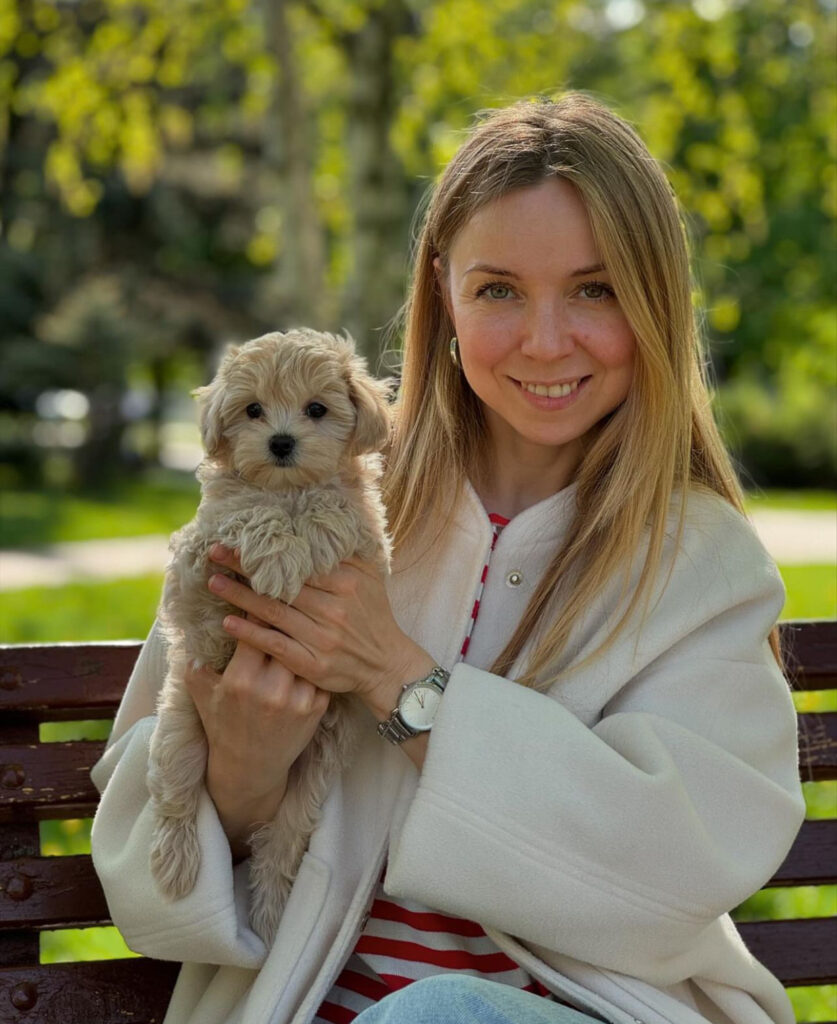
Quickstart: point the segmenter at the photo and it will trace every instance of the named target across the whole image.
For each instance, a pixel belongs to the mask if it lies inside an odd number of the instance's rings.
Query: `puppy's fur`
[[[207,456],[197,470],[203,493],[195,518],[173,536],[160,614],[168,645],[169,670],[158,702],[158,722],[152,738],[148,782],[157,819],[151,854],[151,870],[162,891],[173,900],[189,893],[196,883],[200,860],[196,824],[198,801],[205,775],[208,748],[200,720],[182,679],[189,663],[223,671],[236,645],[221,627],[224,616],[236,610],[208,590],[211,545],[218,541],[240,552],[241,568],[255,591],[291,603],[308,577],[329,572],[339,561],[357,554],[388,571],[390,549],[377,482],[380,472],[379,450],[387,439],[390,423],[386,383],[370,377],[350,340],[305,329],[265,335],[227,353],[212,384],[195,392],[201,403],[201,429]],[[352,748],[354,707],[349,697],[334,695],[309,745],[291,769],[287,793],[274,820],[260,828],[250,842],[251,925],[265,941],[270,942],[332,777],[346,764]]]

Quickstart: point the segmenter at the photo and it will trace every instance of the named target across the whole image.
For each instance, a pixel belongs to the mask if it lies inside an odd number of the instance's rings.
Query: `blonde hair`
[[[444,266],[456,235],[479,208],[513,191],[557,176],[574,183],[586,207],[597,248],[636,339],[635,375],[627,399],[592,431],[577,476],[577,512],[565,542],[547,568],[511,640],[490,669],[507,675],[531,636],[538,639],[520,682],[530,686],[565,648],[575,624],[613,577],[615,565],[624,570],[623,597],[627,596],[630,566],[647,535],[647,551],[637,586],[607,639],[586,661],[609,646],[641,602],[645,614],[657,574],[673,501],[679,497],[679,538],[689,487],[709,488],[743,512],[741,488],[711,414],[699,332],[691,295],[692,288],[687,237],[678,204],[664,173],[632,126],[585,92],[569,92],[557,101],[522,102],[486,113],[444,171],[433,192],[416,249],[412,284],[406,307],[403,372],[393,440],[383,486],[396,552],[413,534],[419,523],[433,516],[441,531],[446,527],[469,467],[484,471],[488,444],[481,404],[449,357],[449,338],[455,333],[433,268],[436,256]]]

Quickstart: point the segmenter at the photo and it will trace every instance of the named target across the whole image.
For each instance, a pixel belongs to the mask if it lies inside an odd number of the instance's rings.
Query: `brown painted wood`
[[[40,851],[40,837],[37,823],[24,822],[18,823],[0,824],[0,873],[3,869],[5,861],[16,858],[25,858],[36,856]],[[37,933],[31,931],[15,930],[0,931],[0,963],[8,966],[30,964],[37,961],[39,956],[39,941]],[[3,900],[0,898],[0,922],[4,917]]]
[[[0,864],[0,931],[25,926],[38,929],[109,925],[110,913],[89,855],[68,856],[20,858]]]
[[[784,863],[765,887],[813,885],[832,884],[837,883],[837,820],[813,820],[804,822],[795,842]]]
[[[800,777],[804,781],[819,781],[837,778],[837,712],[802,713],[798,717],[799,758]]]
[[[138,958],[122,960],[45,965],[41,966],[0,968],[0,1019],[6,1024],[134,1024],[158,1024],[162,1021],[180,964]]]
[[[110,717],[116,709],[140,649],[140,643],[132,641],[95,644],[67,644],[0,647],[0,716],[47,721]]]
[[[98,794],[89,777],[90,770],[104,750],[104,741],[75,741],[73,742],[0,746],[0,822],[16,820],[39,820],[91,816],[98,801]]]
[[[750,951],[787,986],[821,985],[837,983],[837,918],[814,918],[800,920],[770,921],[738,924],[737,927]]]
[[[788,622],[779,624],[783,655],[794,689],[806,690],[837,689],[837,620],[812,620],[803,622]]]

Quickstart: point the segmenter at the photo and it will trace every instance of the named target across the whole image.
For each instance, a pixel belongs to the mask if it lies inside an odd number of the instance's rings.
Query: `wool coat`
[[[136,665],[105,752],[92,775],[103,796],[93,827],[92,854],[115,922],[133,950],[183,963],[165,1024],[308,1024],[355,945],[384,864],[386,891],[482,924],[498,946],[560,997],[613,1024],[793,1024],[792,1008],[781,985],[746,949],[727,913],[765,883],[784,859],[803,818],[793,701],[766,639],[782,607],[784,592],[777,570],[747,521],[716,495],[693,491],[679,542],[674,511],[650,602],[596,660],[572,669],[608,635],[624,607],[623,581],[617,574],[579,622],[566,652],[541,678],[542,691],[518,685],[528,647],[506,679],[487,670],[511,636],[544,569],[565,536],[576,506],[574,485],[514,516],[498,538],[465,663],[457,660],[492,537],[489,520],[474,490],[467,484],[447,529],[399,554],[387,587],[399,625],[451,672],[420,773],[402,751],[377,736],[372,715],[357,705],[363,739],[355,759],[329,792],[270,949],[248,926],[247,861],[234,865],[212,801],[204,791],[198,819],[202,862],[195,890],[171,903],[158,893],[148,865],[152,823],[146,775],[156,696],[165,675],[165,650],[154,629]],[[631,572],[637,581],[642,552]]]

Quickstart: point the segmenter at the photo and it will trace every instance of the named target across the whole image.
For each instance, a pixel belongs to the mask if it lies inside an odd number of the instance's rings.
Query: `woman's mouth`
[[[561,382],[548,383],[521,381],[510,378],[528,400],[538,408],[551,409],[558,409],[563,408],[572,403],[580,392],[584,389],[591,378],[589,375]]]

